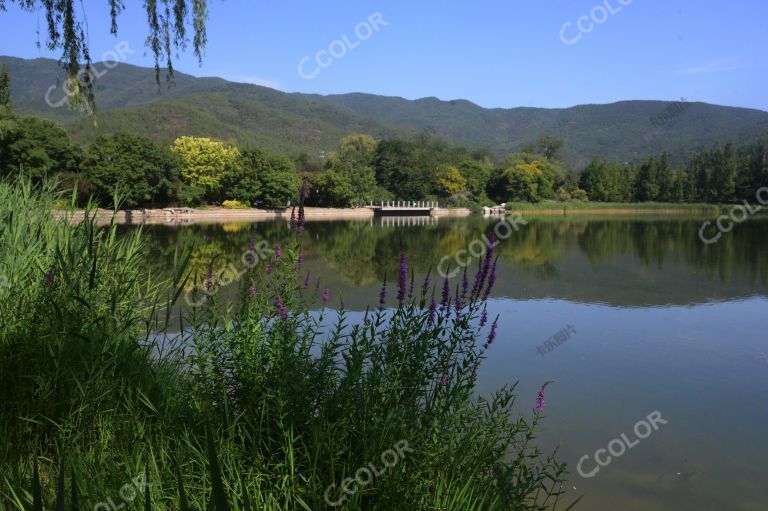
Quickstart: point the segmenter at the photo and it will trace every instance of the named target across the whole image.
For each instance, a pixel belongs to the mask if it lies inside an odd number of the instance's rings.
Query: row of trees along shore
[[[169,146],[140,135],[122,133],[100,136],[84,147],[71,142],[64,128],[53,121],[15,115],[11,109],[7,69],[0,74],[0,173],[3,177],[23,174],[36,182],[55,177],[63,189],[77,188],[81,204],[92,196],[103,206],[111,206],[116,192],[122,197],[124,207],[223,205],[227,207],[286,207],[303,178],[309,180],[308,206],[348,207],[381,200],[440,200],[443,205],[476,207],[492,203],[558,201],[701,203],[728,203],[753,199],[756,190],[768,184],[768,146],[764,140],[741,145],[725,143],[691,152],[687,161],[673,166],[666,154],[649,156],[638,163],[623,163],[595,157],[583,170],[569,167],[558,156],[564,141],[547,135],[498,161],[486,150],[469,150],[424,136],[411,140],[387,139],[377,141],[369,135],[353,134],[342,138],[337,149],[321,160],[302,154],[294,157],[272,154],[254,147],[239,148],[226,142],[197,137],[180,136]]]

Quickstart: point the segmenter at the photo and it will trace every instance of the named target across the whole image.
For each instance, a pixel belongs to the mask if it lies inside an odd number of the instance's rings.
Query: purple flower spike
[[[251,299],[255,298],[256,294],[256,289],[253,285],[249,287],[249,298]]]
[[[310,285],[310,274],[308,271],[305,280],[303,286],[304,289],[308,289]]]
[[[296,230],[296,226],[297,224],[295,206],[294,206],[291,211],[290,221],[289,225],[291,230],[294,231]]]
[[[265,267],[265,271],[267,275],[271,275],[272,271],[272,265],[268,263],[267,263]]]
[[[488,283],[483,296],[483,301],[487,301],[490,295],[492,289],[494,285],[496,278],[496,262],[494,262],[490,269],[488,277]]]
[[[537,415],[540,415],[544,411],[545,405],[545,387],[542,387],[538,392],[536,400],[536,405],[534,410]]]
[[[428,325],[433,325],[434,323],[436,311],[436,303],[433,296],[430,303],[429,308],[428,319],[427,321]]]
[[[275,301],[275,303],[274,303],[281,320],[285,320],[287,317],[287,309],[284,304],[282,298],[278,297]]]
[[[280,260],[282,256],[282,248],[280,244],[279,243],[275,245],[275,261],[280,261]]]
[[[449,373],[445,372],[442,376],[438,384],[443,386],[448,384],[449,380]]]
[[[447,276],[444,281],[442,293],[442,298],[441,305],[443,308],[447,307],[450,299],[450,290],[448,281]]]
[[[318,277],[316,282],[315,289],[315,293],[316,295],[319,291],[320,287],[320,278]]]
[[[422,295],[426,295],[427,292],[430,284],[430,273],[431,269],[429,270],[425,276],[422,286]]]
[[[307,183],[305,179],[300,187],[299,194],[299,206],[298,217],[296,221],[295,228],[297,232],[300,232],[303,228],[305,222],[304,203],[306,198],[307,190]]]
[[[457,284],[456,289],[456,299],[454,307],[455,307],[456,316],[459,317],[463,308],[462,300],[462,296],[459,293],[459,289]]]
[[[405,252],[401,250],[400,255],[400,266],[399,270],[398,291],[397,297],[399,305],[402,306],[406,296],[407,276],[408,272],[407,259]]]
[[[498,319],[498,316],[492,325],[488,337],[484,346],[484,349],[487,350],[494,341],[496,336],[496,331]]]
[[[322,297],[324,304],[326,301],[327,303],[330,298],[330,293],[328,289],[324,289]]]
[[[484,327],[487,323],[488,318],[487,309],[487,304],[483,309],[480,320],[480,327]]]
[[[467,266],[464,267],[462,282],[462,292],[461,296],[463,299],[466,295],[468,288]]]
[[[379,298],[380,309],[383,310],[386,303],[387,294],[386,287],[387,282],[386,279],[386,274],[385,274],[382,286],[380,293]]]

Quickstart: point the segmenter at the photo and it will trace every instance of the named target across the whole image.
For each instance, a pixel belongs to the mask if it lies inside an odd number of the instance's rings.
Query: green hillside
[[[666,111],[673,103],[661,101],[626,101],[605,105],[583,105],[565,109],[520,108],[508,109],[484,109],[466,100],[442,101],[435,98],[426,98],[414,101],[363,94],[347,94],[324,97],[327,101],[360,115],[371,117],[393,125],[421,130],[446,138],[464,140],[470,143],[487,146],[499,154],[510,153],[523,145],[534,143],[544,132],[566,140],[562,156],[571,163],[581,164],[598,155],[629,161],[648,154],[665,151],[681,157],[692,149],[710,145],[718,140],[749,140],[768,133],[768,113],[757,110],[717,106],[704,103],[685,103],[680,114],[671,118],[656,129],[651,120]]]
[[[333,149],[341,136],[355,132],[371,134],[376,137],[412,137],[420,133],[427,133],[467,147],[486,147],[499,157],[535,141],[543,134],[555,135],[566,142],[561,155],[568,163],[581,166],[597,155],[632,162],[650,153],[669,152],[673,160],[720,140],[747,142],[768,134],[768,112],[698,103],[685,103],[681,112],[655,127],[651,120],[671,108],[674,103],[659,101],[627,101],[604,105],[584,105],[563,109],[524,108],[486,109],[464,100],[442,101],[436,98],[413,100],[356,93],[326,96],[283,92],[255,85],[234,83],[218,78],[198,78],[177,72],[173,84],[164,85],[162,92],[158,91],[153,69],[121,64],[96,80],[96,98],[99,111],[97,128],[91,120],[65,108],[51,108],[45,101],[46,92],[62,74],[55,61],[44,59],[27,60],[0,56],[0,64],[8,64],[13,78],[13,99],[17,113],[41,116],[65,123],[75,140],[86,143],[98,134],[125,131],[147,135],[165,143],[182,134],[213,137],[243,144],[250,144],[289,154]],[[49,96],[55,101],[64,97],[60,86]]]

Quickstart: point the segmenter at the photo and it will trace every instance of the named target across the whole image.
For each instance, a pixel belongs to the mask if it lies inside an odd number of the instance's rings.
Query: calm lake
[[[559,458],[569,463],[572,494],[585,496],[578,508],[593,511],[768,510],[768,439],[768,219],[754,219],[737,226],[714,245],[704,245],[697,235],[703,219],[683,218],[562,218],[532,220],[497,247],[499,258],[497,282],[488,307],[492,316],[500,315],[498,338],[489,351],[481,376],[481,393],[518,382],[518,412],[530,415],[538,388],[549,379],[544,427],[540,442],[545,451],[559,446]],[[342,297],[346,308],[358,312],[377,304],[382,278],[396,274],[400,247],[404,247],[418,280],[445,257],[451,258],[493,228],[498,219],[467,218],[308,223],[303,236],[304,268],[330,290],[332,304]],[[193,248],[192,267],[204,276],[212,259],[216,268],[243,268],[241,257],[251,240],[290,245],[291,235],[286,221],[257,223],[146,227],[153,272],[168,272],[174,248],[188,242]],[[646,439],[637,440],[635,424],[657,411],[663,419]],[[571,330],[552,351],[536,349],[564,329]],[[589,479],[578,474],[577,465],[583,458],[582,471],[588,475],[594,472],[596,450],[612,449],[597,456],[605,465]],[[233,299],[239,293],[236,282],[222,289],[219,295]]]

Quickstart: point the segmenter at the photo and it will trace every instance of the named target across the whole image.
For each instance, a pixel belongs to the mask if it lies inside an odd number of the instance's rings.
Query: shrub
[[[222,208],[227,209],[249,209],[249,205],[243,203],[237,200],[225,200],[221,205]]]
[[[578,188],[572,192],[571,195],[572,199],[576,201],[583,202],[589,202],[589,198],[587,192],[582,189]]]
[[[561,202],[566,202],[571,200],[572,198],[571,194],[562,187],[561,187],[557,190],[556,195],[556,199]]]

